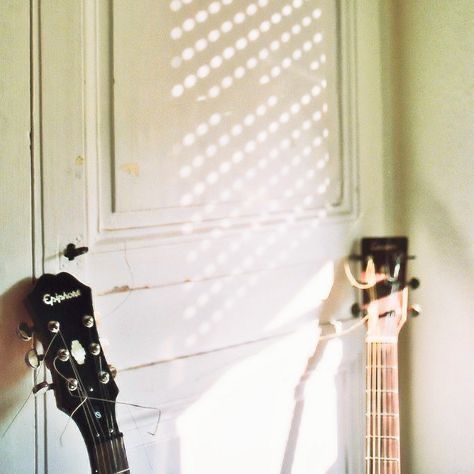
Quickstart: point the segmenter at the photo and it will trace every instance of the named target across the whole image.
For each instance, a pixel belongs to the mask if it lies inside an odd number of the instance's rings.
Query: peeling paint
[[[111,294],[122,293],[132,291],[132,288],[128,285],[124,285],[122,286],[116,286],[109,290],[103,293],[102,294],[102,295]]]
[[[139,164],[137,163],[125,163],[119,168],[123,171],[131,176],[136,177],[138,177],[140,173]]]
[[[74,172],[74,177],[79,180],[83,178],[83,173],[84,169],[85,159],[83,156],[79,155],[75,158],[74,163],[75,163]]]

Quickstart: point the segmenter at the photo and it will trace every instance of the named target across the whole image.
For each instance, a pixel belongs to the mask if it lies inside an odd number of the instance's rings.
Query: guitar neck
[[[130,473],[123,439],[120,435],[120,437],[93,445],[89,450],[89,454],[92,474],[109,474]]]
[[[398,365],[397,342],[378,341],[368,338],[366,342],[366,354],[367,358],[366,375],[366,434],[365,457],[365,474],[400,474],[400,431],[399,408],[398,379]]]

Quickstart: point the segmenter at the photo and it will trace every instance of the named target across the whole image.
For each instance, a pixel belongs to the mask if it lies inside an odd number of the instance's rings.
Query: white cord
[[[322,341],[344,336],[348,334],[359,327],[363,325],[368,318],[369,317],[367,314],[366,316],[356,323],[353,324],[348,328],[344,330],[340,331],[337,330],[337,325],[341,325],[341,321],[335,321],[331,323],[336,326],[336,332],[326,335],[320,337],[319,340]]]

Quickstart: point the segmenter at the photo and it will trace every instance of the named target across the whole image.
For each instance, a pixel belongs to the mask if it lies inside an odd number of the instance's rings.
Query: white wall
[[[474,381],[473,363],[474,355],[474,320],[472,314],[472,284],[474,277],[474,221],[473,217],[474,147],[474,3],[470,0],[443,1],[421,0],[392,2],[387,12],[390,16],[384,19],[391,28],[392,63],[386,59],[385,79],[393,95],[386,94],[386,110],[394,112],[394,130],[386,142],[388,155],[392,154],[394,184],[391,197],[397,217],[393,228],[410,236],[411,252],[417,255],[410,272],[421,278],[422,286],[411,298],[423,306],[424,312],[420,318],[410,321],[404,333],[401,353],[406,355],[402,368],[404,392],[402,396],[403,427],[405,431],[403,446],[405,473],[466,473],[474,471],[473,411]]]

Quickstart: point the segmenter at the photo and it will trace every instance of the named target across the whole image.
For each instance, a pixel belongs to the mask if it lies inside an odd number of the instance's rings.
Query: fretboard
[[[120,436],[112,440],[99,443],[93,446],[90,452],[90,458],[92,474],[113,474],[130,473],[125,449],[122,436]]]
[[[366,432],[365,455],[365,474],[400,474],[400,429],[398,383],[398,365],[397,342],[386,342],[366,341],[367,356],[366,377]]]

